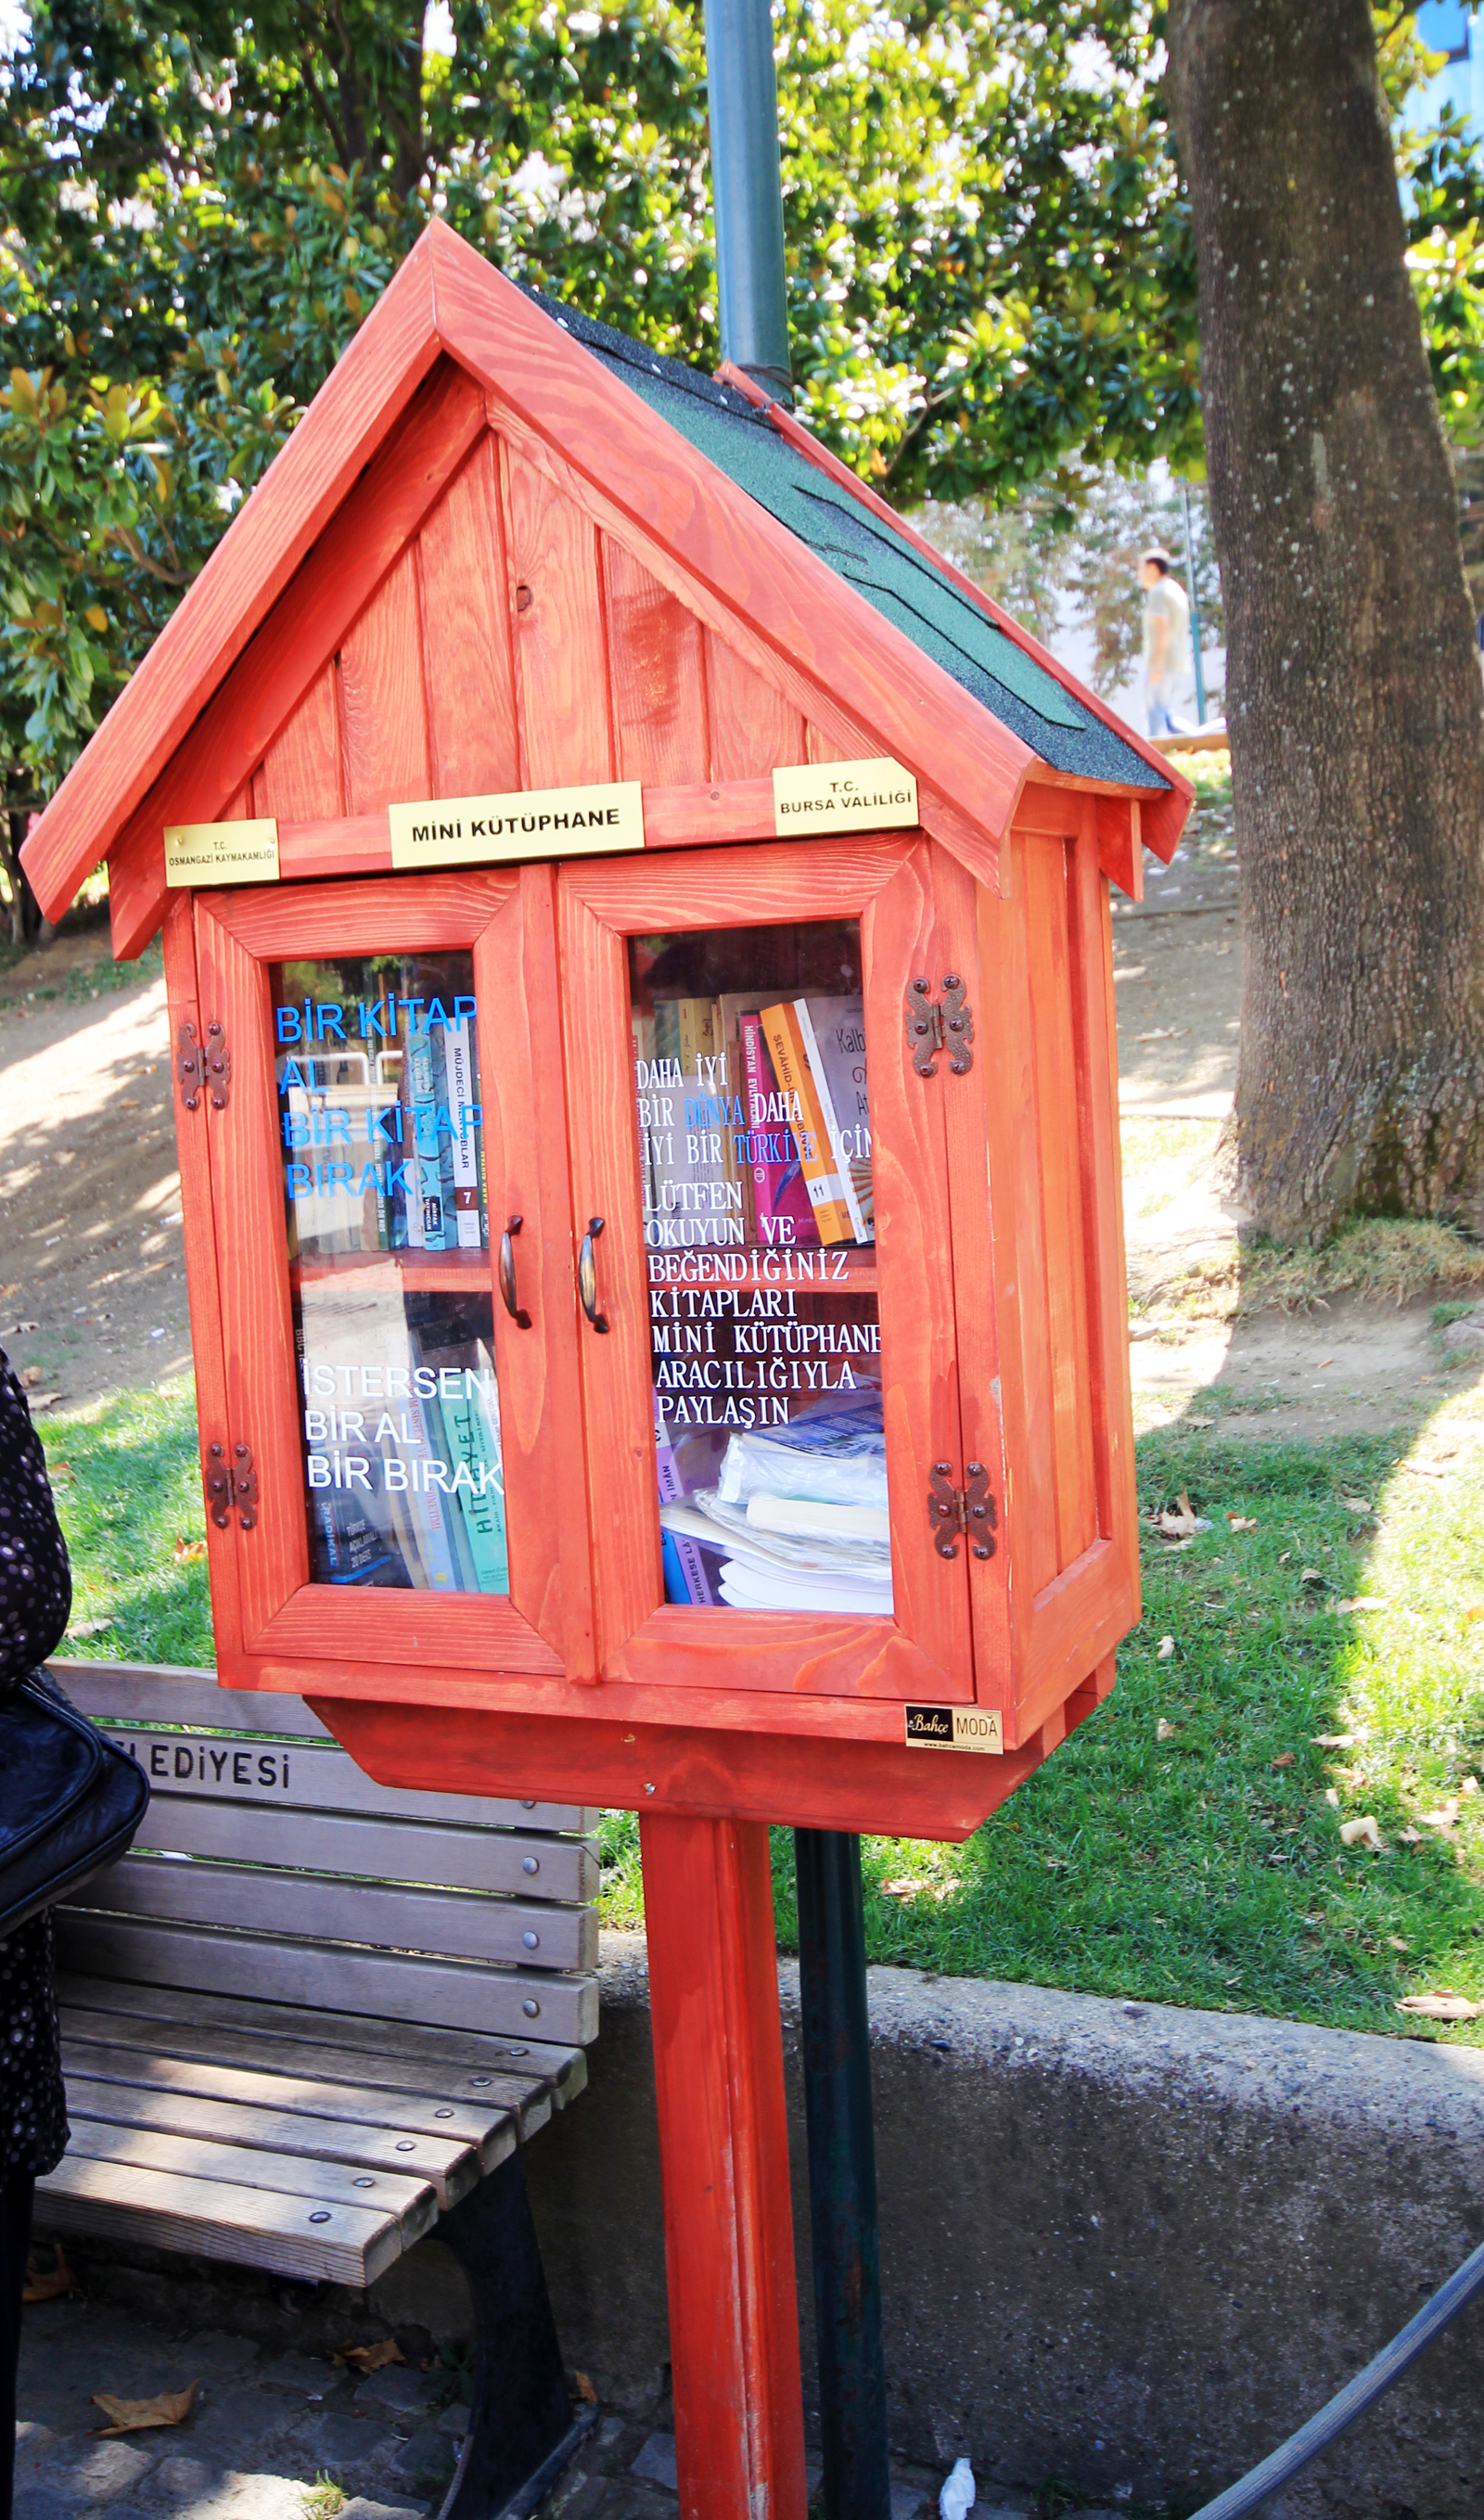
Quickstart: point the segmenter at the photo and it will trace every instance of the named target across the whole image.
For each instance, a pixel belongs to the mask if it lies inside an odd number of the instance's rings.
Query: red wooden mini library
[[[515,287],[436,223],[409,259],[29,837],[25,869],[51,916],[107,856],[115,952],[132,957],[163,925],[216,1648],[224,1684],[304,1693],[365,1767],[386,1781],[626,1806],[643,1814],[662,2117],[673,2128],[709,2093],[714,2142],[664,2145],[683,2470],[692,2510],[803,2509],[787,2220],[750,2210],[783,2138],[765,1822],[962,1838],[1098,1703],[1139,1604],[1118,1169],[1108,884],[1138,893],[1143,845],[1170,857],[1191,803],[1186,784],[747,379],[704,377]]]

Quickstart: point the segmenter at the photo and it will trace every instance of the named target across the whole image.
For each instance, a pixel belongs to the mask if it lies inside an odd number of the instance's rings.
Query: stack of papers
[[[799,1417],[785,1427],[731,1438],[715,1485],[660,1507],[662,1528],[724,1553],[718,1584],[722,1599],[738,1607],[890,1616],[893,1608],[882,1413],[879,1392],[873,1390]]]

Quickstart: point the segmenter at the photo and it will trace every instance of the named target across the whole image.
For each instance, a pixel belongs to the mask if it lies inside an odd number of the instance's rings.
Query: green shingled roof
[[[1161,791],[1170,784],[1080,699],[993,623],[930,560],[785,439],[761,412],[736,391],[532,291],[536,303],[732,479],[1055,770]]]

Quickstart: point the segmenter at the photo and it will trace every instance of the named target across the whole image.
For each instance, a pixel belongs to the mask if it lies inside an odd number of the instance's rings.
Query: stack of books
[[[499,1411],[488,1301],[472,1306],[461,1297],[404,1294],[400,1282],[382,1285],[384,1271],[310,1280],[297,1292],[295,1318],[301,1384],[301,1423],[313,1581],[454,1593],[506,1594],[509,1580]]]
[[[652,1250],[709,1246],[770,1248],[870,1243],[875,1240],[871,1144],[862,998],[812,995],[773,1002],[765,991],[709,998],[655,998],[652,1013],[635,1012],[633,1034],[647,1245]]]
[[[277,1058],[280,1129],[292,1258],[394,1249],[477,1252],[487,1244],[481,1117],[472,1023],[446,1018],[381,1050],[332,1044],[310,1051],[292,1047]]]
[[[687,1490],[689,1468],[659,1435],[661,1519],[668,1599],[718,1602],[754,1609],[890,1615],[893,1608],[882,1404],[875,1386],[804,1411],[784,1426],[733,1435],[727,1442],[713,1485]]]

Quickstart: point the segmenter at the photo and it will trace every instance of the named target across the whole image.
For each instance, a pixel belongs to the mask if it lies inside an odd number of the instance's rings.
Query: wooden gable
[[[1149,844],[1171,852],[1190,797],[1178,777],[1156,796],[1048,772],[1035,753],[469,248],[433,223],[31,833],[24,864],[42,904],[56,917],[100,856],[109,858],[114,953],[133,956],[157,929],[164,911],[163,826],[268,814],[278,818],[285,876],[370,871],[386,864],[385,807],[398,800],[628,779],[645,785],[651,842],[771,835],[767,773],[789,763],[892,752],[918,775],[922,825],[995,889],[1009,881],[999,846],[1028,782],[1097,787],[1104,871],[1137,890],[1141,801]]]

